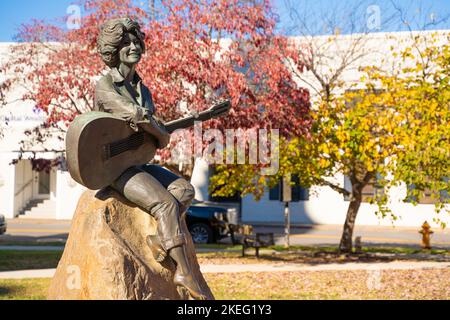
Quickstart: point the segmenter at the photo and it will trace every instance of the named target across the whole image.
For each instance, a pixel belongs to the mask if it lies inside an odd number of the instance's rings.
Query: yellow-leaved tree
[[[254,165],[218,166],[216,175],[211,179],[211,189],[217,195],[228,195],[235,192],[252,193],[258,198],[266,187],[277,183],[281,177],[287,174],[297,174],[302,187],[317,185],[329,187],[349,198],[349,205],[339,247],[340,252],[352,252],[352,239],[355,222],[363,197],[363,188],[372,185],[383,191],[369,200],[379,206],[378,214],[396,219],[395,213],[389,209],[389,189],[404,182],[409,186],[407,200],[413,203],[427,191],[435,195],[437,214],[449,203],[450,151],[450,92],[449,88],[450,52],[448,34],[442,33],[420,35],[411,33],[408,45],[401,50],[391,47],[393,59],[381,66],[368,66],[360,68],[364,75],[359,83],[349,86],[337,93],[324,89],[322,97],[311,110],[312,126],[309,135],[285,138],[280,142],[280,169],[275,176],[265,177],[257,175]],[[342,184],[334,178],[338,175],[345,175],[351,183],[351,188],[344,188]]]

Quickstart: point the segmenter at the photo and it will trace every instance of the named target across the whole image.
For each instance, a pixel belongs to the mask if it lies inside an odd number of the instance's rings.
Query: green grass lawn
[[[27,269],[37,269],[56,268],[57,265],[62,255],[63,251],[36,251],[8,250],[0,250],[0,271],[26,270]]]
[[[450,251],[448,250],[437,249],[425,250],[419,248],[411,247],[397,247],[383,246],[385,247],[377,246],[370,246],[368,247],[363,247],[361,252],[368,253],[378,253],[401,254],[418,254],[422,253],[429,254],[439,254],[450,255]],[[297,245],[291,246],[287,249],[281,245],[275,245],[264,248],[268,250],[273,250],[278,252],[293,251],[318,252],[325,253],[338,253],[338,246],[301,246]],[[234,251],[235,250],[241,250],[242,246],[241,245],[221,244],[204,244],[202,245],[196,245],[197,248],[208,249],[217,249]]]
[[[60,241],[47,241],[43,242],[39,241],[9,241],[3,240],[1,241],[0,242],[0,246],[30,246],[34,247],[43,246],[51,246],[64,247],[65,243],[66,242]]]

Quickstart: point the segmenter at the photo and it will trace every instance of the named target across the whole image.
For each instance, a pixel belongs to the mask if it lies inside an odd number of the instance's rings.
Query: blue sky
[[[286,33],[295,34],[305,32],[304,28],[301,28],[298,22],[299,17],[303,17],[303,12],[308,12],[307,23],[315,29],[311,31],[317,33],[326,32],[327,26],[317,22],[322,21],[323,17],[334,20],[338,24],[342,24],[341,30],[344,34],[348,25],[350,12],[355,14],[354,20],[361,26],[367,22],[367,9],[369,5],[375,5],[379,7],[381,26],[377,31],[390,31],[405,30],[405,26],[398,23],[391,23],[387,21],[394,13],[390,0],[346,0],[349,6],[345,8],[341,6],[342,1],[336,0],[274,0],[274,5],[280,17],[280,30]],[[53,19],[64,16],[69,5],[78,2],[73,0],[2,0],[0,4],[0,42],[12,41],[18,26],[29,21],[33,18],[40,19]],[[413,29],[420,25],[425,25],[431,17],[437,20],[442,17],[450,14],[450,0],[393,0],[405,13],[405,17],[416,22],[420,20],[420,22],[412,25]],[[450,29],[450,19],[430,28],[434,29]],[[365,3],[358,9],[358,13],[352,12],[352,8],[361,2]],[[135,0],[143,3],[147,2],[144,0]]]
[[[20,24],[28,22],[33,18],[42,19],[50,19],[63,16],[66,14],[67,7],[75,1],[67,0],[4,0],[0,2],[0,41],[4,42],[7,41],[12,41],[14,35]]]

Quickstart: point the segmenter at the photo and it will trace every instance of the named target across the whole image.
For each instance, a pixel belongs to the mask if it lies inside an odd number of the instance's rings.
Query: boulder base
[[[112,189],[108,188],[98,192],[88,190],[80,197],[64,252],[51,283],[47,299],[56,300],[64,299],[77,300],[93,299],[100,300],[143,300],[166,299],[182,299],[178,293],[172,281],[175,266],[171,259],[167,258],[162,264],[156,262],[146,242],[147,235],[156,234],[156,222],[148,213],[133,205]],[[200,271],[191,237],[183,220],[182,227],[188,236],[187,250],[194,275],[210,300],[214,298]]]

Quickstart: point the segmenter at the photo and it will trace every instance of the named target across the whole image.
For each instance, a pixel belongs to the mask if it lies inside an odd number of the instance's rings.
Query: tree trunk
[[[352,186],[352,191],[351,200],[348,209],[347,214],[339,247],[339,252],[344,253],[352,253],[352,240],[355,222],[358,211],[362,201],[362,186],[358,183]]]

